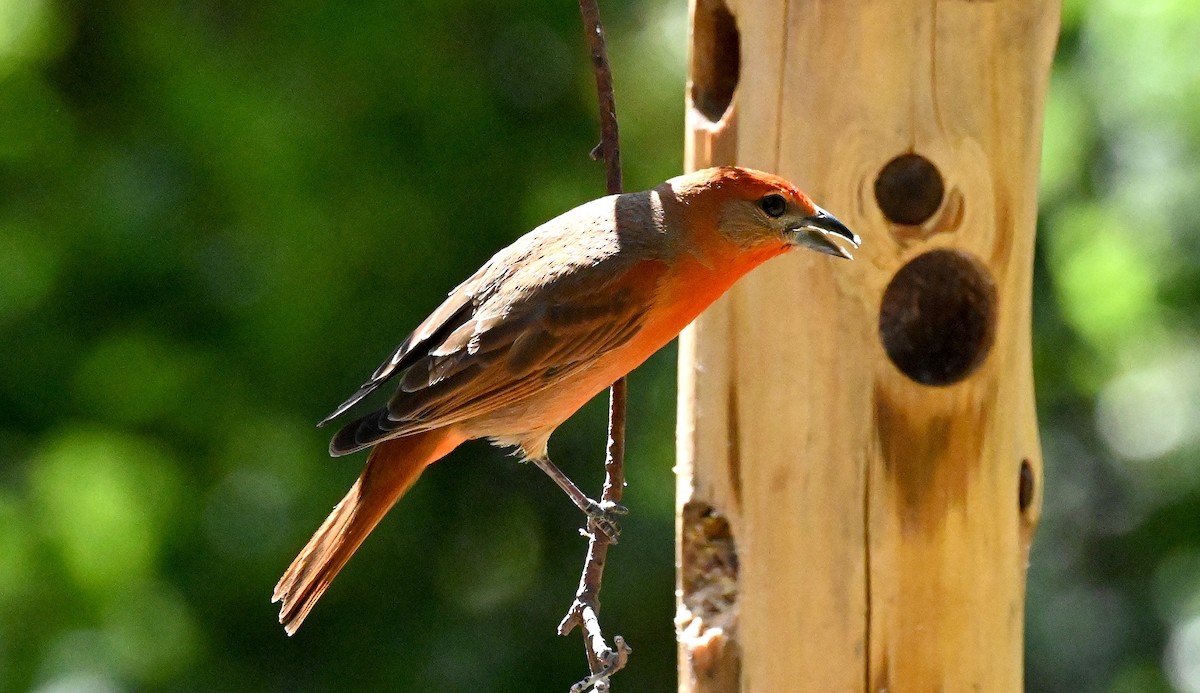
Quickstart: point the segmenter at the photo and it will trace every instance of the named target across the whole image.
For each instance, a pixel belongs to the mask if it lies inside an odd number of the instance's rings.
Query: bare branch
[[[619,135],[611,70],[608,60],[604,32],[600,18],[597,0],[580,0],[579,4],[595,76],[601,132],[601,142],[592,152],[592,158],[605,160],[607,188],[608,194],[618,194],[623,191],[619,145]]]
[[[609,691],[609,677],[624,667],[632,650],[620,635],[614,637],[614,647],[610,647],[604,639],[599,622],[599,595],[610,539],[609,535],[598,530],[594,520],[589,522],[588,532],[589,544],[583,570],[574,601],[557,629],[560,635],[567,635],[577,626],[582,626],[585,647],[592,675],[571,687],[571,693],[581,693],[591,690],[603,693]],[[610,388],[610,409],[609,432],[605,466],[606,474],[602,498],[604,503],[619,504],[623,490],[624,433],[626,416],[626,383],[623,378]]]
[[[615,649],[610,647],[604,639],[599,622],[599,595],[608,548],[616,537],[600,530],[592,518],[584,535],[589,538],[588,550],[575,599],[558,628],[559,635],[568,635],[577,625],[582,627],[591,675],[573,686],[572,693],[589,691],[608,692],[609,677],[625,665],[631,650],[619,635],[614,638]],[[605,160],[607,191],[610,195],[623,192],[618,130],[612,77],[597,0],[580,0],[579,4],[594,73],[598,98],[601,141],[591,152],[592,158]],[[626,380],[622,378],[613,384],[610,391],[609,425],[602,504],[609,507],[619,506],[624,486],[623,468],[625,447],[626,397]]]

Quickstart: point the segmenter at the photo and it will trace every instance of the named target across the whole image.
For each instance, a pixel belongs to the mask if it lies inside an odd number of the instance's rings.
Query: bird
[[[587,499],[550,461],[546,446],[553,431],[588,401],[660,349],[748,271],[799,246],[838,258],[853,259],[844,245],[859,247],[861,238],[785,178],[748,168],[728,166],[701,170],[672,178],[649,190],[612,195],[589,201],[535,228],[499,252],[451,292],[350,397],[319,424],[325,426],[391,380],[398,382],[387,404],[344,425],[332,438],[328,452],[335,457],[372,448],[360,476],[277,582],[272,601],[281,603],[279,619],[289,637],[294,634],[327,587],[383,516],[413,484],[425,468],[468,440],[486,438],[499,447],[516,447],[520,455],[544,468],[588,516],[605,520],[623,509]]]

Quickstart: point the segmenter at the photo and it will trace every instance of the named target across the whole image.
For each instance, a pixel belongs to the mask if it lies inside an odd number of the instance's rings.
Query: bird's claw
[[[625,667],[632,650],[620,635],[614,637],[615,649],[606,647],[603,651],[595,653],[596,660],[600,666],[596,672],[571,687],[570,693],[605,693],[610,690],[610,677],[618,671]]]
[[[629,514],[628,508],[611,501],[604,501],[598,502],[588,498],[588,505],[584,510],[588,520],[586,534],[598,532],[606,537],[609,543],[617,544],[620,533],[620,527],[617,517]]]

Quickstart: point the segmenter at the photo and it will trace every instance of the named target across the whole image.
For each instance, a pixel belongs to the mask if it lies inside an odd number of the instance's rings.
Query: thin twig
[[[623,191],[619,143],[619,135],[611,70],[608,60],[604,32],[596,0],[579,0],[580,8],[594,72],[597,92],[601,133],[601,142],[592,152],[593,159],[603,158],[606,163],[606,174],[607,190],[609,194],[618,194]]]
[[[574,601],[558,628],[559,635],[567,635],[577,626],[582,626],[586,653],[592,675],[571,687],[571,693],[580,693],[590,690],[600,692],[609,691],[608,677],[624,667],[632,650],[620,635],[614,637],[614,648],[608,646],[602,634],[598,614],[600,606],[599,595],[610,540],[607,534],[597,530],[593,522],[589,522],[587,555]],[[624,433],[626,414],[626,382],[623,378],[610,388],[610,410],[609,433],[605,465],[606,475],[602,498],[605,503],[619,504],[623,488]]]
[[[599,595],[610,539],[606,533],[598,530],[593,520],[588,522],[589,545],[575,600],[557,629],[560,635],[566,635],[577,626],[581,626],[591,675],[571,687],[571,693],[581,693],[591,690],[603,693],[609,690],[609,677],[625,666],[631,650],[620,636],[614,637],[615,650],[605,642],[599,622]],[[612,77],[597,0],[578,0],[595,76],[599,110],[601,141],[592,152],[592,157],[606,161],[606,182],[609,195],[623,192],[618,131]],[[609,426],[605,465],[605,479],[601,501],[606,506],[619,506],[624,486],[623,468],[625,448],[626,399],[626,381],[623,377],[610,387]]]

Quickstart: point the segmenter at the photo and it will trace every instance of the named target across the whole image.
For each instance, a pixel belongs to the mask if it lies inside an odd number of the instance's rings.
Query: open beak
[[[835,236],[843,239],[855,248],[859,247],[861,239],[840,221],[823,209],[817,208],[816,213],[803,219],[800,223],[788,229],[793,243],[827,254],[846,259],[854,258],[845,248],[831,240]]]

